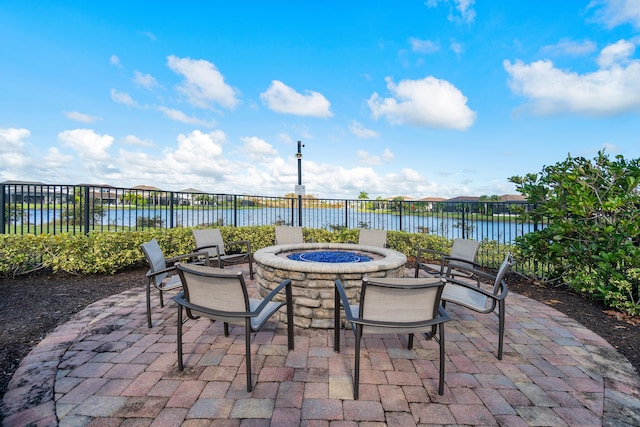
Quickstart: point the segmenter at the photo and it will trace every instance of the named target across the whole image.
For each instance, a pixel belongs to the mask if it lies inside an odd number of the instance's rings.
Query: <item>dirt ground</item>
[[[144,287],[146,266],[108,276],[96,275],[78,276],[65,273],[47,274],[42,273],[14,279],[0,279],[0,377],[0,396],[4,395],[11,377],[24,357],[51,331],[68,320],[76,313],[95,301],[137,286]],[[605,308],[562,287],[549,287],[512,274],[508,281],[510,290],[551,306],[576,320],[605,339],[630,361],[636,371],[640,373],[640,318],[628,318]]]

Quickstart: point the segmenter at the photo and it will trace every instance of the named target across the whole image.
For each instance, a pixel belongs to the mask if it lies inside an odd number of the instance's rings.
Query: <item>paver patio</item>
[[[364,338],[359,401],[352,398],[353,333],[343,330],[342,353],[333,353],[333,330],[296,329],[295,350],[287,352],[286,329],[273,321],[252,341],[254,391],[246,392],[244,364],[244,338],[242,328],[232,326],[230,337],[224,337],[221,324],[204,319],[186,322],[184,339],[185,371],[178,372],[176,350],[176,305],[171,301],[163,309],[155,306],[153,329],[147,329],[142,276],[139,288],[94,303],[50,334],[25,358],[12,379],[3,402],[4,426],[160,426],[271,425],[275,426],[422,425],[589,426],[640,426],[640,378],[628,362],[600,337],[554,309],[514,293],[508,296],[504,359],[496,359],[497,317],[477,314],[453,305],[446,307],[453,320],[446,325],[446,384],[444,397],[437,394],[437,344],[417,337],[413,350],[406,350],[406,336],[384,335]]]

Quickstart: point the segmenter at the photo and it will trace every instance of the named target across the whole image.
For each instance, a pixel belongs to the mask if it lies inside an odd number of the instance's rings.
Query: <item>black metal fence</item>
[[[546,225],[520,221],[518,213],[531,207],[524,202],[489,202],[469,201],[463,202],[387,200],[291,198],[190,192],[176,192],[145,188],[123,188],[80,185],[49,185],[37,183],[1,183],[0,188],[0,233],[26,234],[87,233],[91,231],[117,231],[209,225],[216,226],[297,225],[311,228],[371,228],[433,234],[449,238],[464,238],[493,241],[503,244],[512,244],[516,237],[539,229]]]

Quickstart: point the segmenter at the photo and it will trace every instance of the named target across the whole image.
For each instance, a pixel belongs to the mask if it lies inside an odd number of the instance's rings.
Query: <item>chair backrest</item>
[[[360,229],[359,232],[359,239],[358,243],[361,245],[364,245],[380,247],[385,247],[387,242],[387,230],[382,230]]]
[[[217,256],[218,253],[221,255],[225,255],[224,241],[219,229],[215,228],[211,229],[194,229],[193,234],[196,245],[196,248],[202,248],[208,252],[210,257]],[[218,252],[216,250],[213,246],[218,246]]]
[[[167,268],[166,260],[162,250],[157,240],[155,238],[150,241],[145,243],[140,246],[148,262],[152,273]],[[155,284],[159,286],[168,275],[166,272],[162,274],[159,274],[153,277]]]
[[[220,317],[224,317],[224,313],[245,313],[250,311],[249,298],[242,272],[222,269],[192,264],[178,264],[177,268],[182,280],[185,300],[200,307],[217,311]],[[244,317],[237,317],[236,321],[230,320],[229,323],[244,323]]]
[[[455,239],[450,254],[453,257],[475,262],[480,243],[478,241],[467,239]],[[473,269],[473,265],[457,260],[452,260],[447,264],[452,268]]]
[[[507,274],[510,270],[514,263],[513,257],[511,253],[507,253],[504,260],[499,269],[496,276],[493,288],[493,293],[496,295],[500,293],[502,289],[502,284]]]
[[[359,309],[359,317],[368,321],[384,322],[380,327],[370,326],[363,326],[363,333],[389,332],[391,330],[395,333],[412,332],[417,328],[402,325],[403,323],[418,322],[427,322],[437,316],[440,300],[445,282],[442,278],[430,277],[426,278],[363,278]]]
[[[278,245],[289,244],[304,243],[302,227],[296,226],[275,226],[275,244]]]

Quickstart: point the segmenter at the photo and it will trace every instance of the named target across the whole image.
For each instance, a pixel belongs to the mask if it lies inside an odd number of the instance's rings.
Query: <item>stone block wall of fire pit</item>
[[[404,254],[390,249],[352,244],[320,243],[306,243],[272,246],[258,250],[254,255],[256,269],[258,296],[263,297],[280,284],[283,280],[291,279],[294,301],[294,325],[303,328],[332,328],[334,324],[334,281],[340,279],[352,304],[358,301],[362,277],[378,278],[383,277],[403,277],[407,259]],[[354,251],[373,257],[372,261],[352,263],[333,263],[293,261],[286,256],[293,253],[322,250]],[[286,322],[286,311],[282,309],[276,315],[280,321]],[[284,291],[276,300],[285,301]]]

